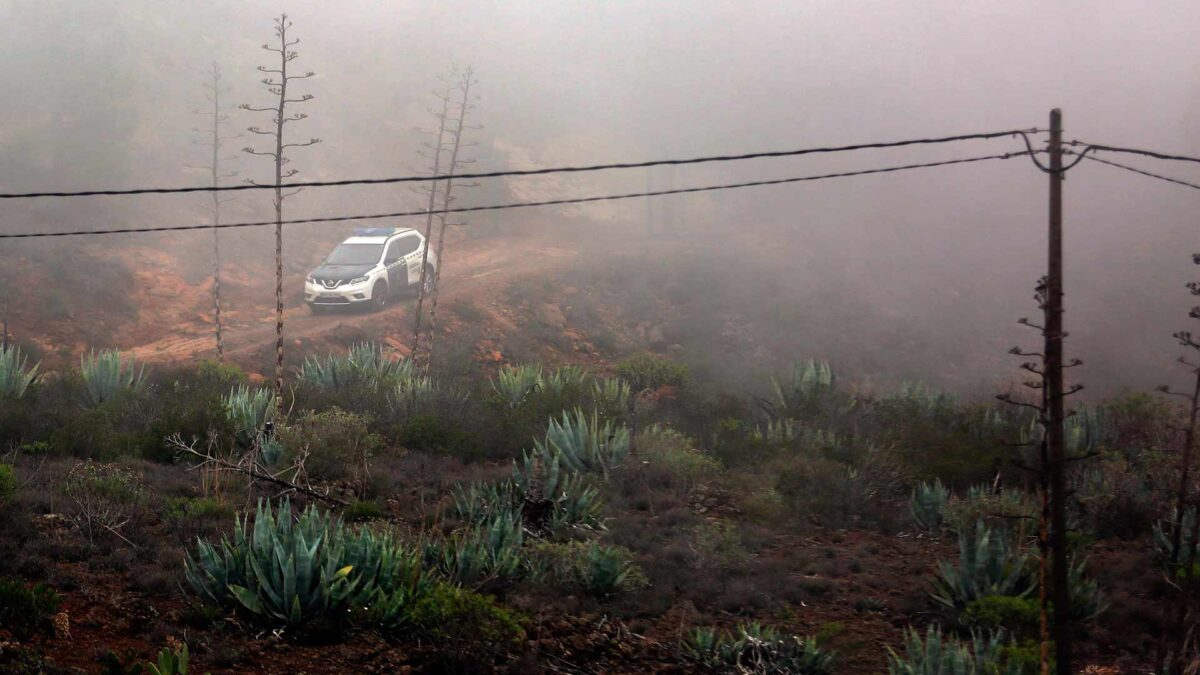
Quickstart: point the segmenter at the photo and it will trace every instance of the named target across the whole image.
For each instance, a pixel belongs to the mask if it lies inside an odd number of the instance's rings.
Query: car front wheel
[[[387,284],[382,281],[377,281],[372,289],[371,304],[373,309],[377,311],[384,309],[387,305],[388,301],[388,289]]]

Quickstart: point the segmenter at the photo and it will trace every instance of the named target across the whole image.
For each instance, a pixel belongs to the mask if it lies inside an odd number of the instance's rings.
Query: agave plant
[[[723,634],[712,628],[696,628],[683,642],[683,653],[709,673],[827,675],[833,674],[833,654],[820,648],[814,639],[795,636],[783,636],[773,629],[756,623],[740,624],[733,635]]]
[[[1070,608],[1072,616],[1075,620],[1086,622],[1094,619],[1107,608],[1098,581],[1085,577],[1086,559],[1082,559],[1068,567],[1068,583]]]
[[[982,521],[977,521],[974,536],[959,536],[959,558],[956,564],[944,560],[938,562],[938,572],[931,595],[932,599],[944,606],[960,610],[975,600],[988,596],[1003,596],[1024,597],[1032,591],[1035,585],[1026,565],[1027,555],[1016,550],[1010,545],[1003,531],[993,531]]]
[[[196,557],[188,556],[185,561],[185,577],[201,598],[218,606],[241,609],[263,623],[293,627],[314,619],[332,617],[344,612],[351,602],[361,579],[350,577],[354,567],[344,562],[345,535],[340,521],[310,506],[294,521],[289,501],[285,500],[275,512],[268,501],[258,503],[252,530],[244,519],[236,524],[232,538],[224,537],[217,547],[200,540]]]
[[[103,350],[98,353],[94,352],[81,358],[81,367],[80,371],[85,387],[85,392],[88,402],[94,406],[114,399],[123,391],[142,392],[146,385],[146,369],[144,365],[139,366],[130,359],[126,364],[117,350]]]
[[[299,376],[300,380],[325,389],[336,389],[360,387],[376,390],[393,387],[401,381],[412,378],[416,370],[410,359],[396,359],[380,345],[366,342],[352,345],[346,354],[329,354],[325,358],[309,357],[303,365]]]
[[[510,482],[519,498],[523,500],[533,497],[535,491],[544,499],[551,503],[548,526],[549,532],[558,532],[565,528],[578,526],[603,529],[603,501],[596,487],[589,485],[585,477],[564,468],[558,456],[545,457],[539,473],[535,466],[535,457],[527,452],[519,462],[515,461]]]
[[[1153,534],[1155,549],[1160,560],[1165,564],[1171,559],[1172,547],[1172,540],[1171,533],[1177,513],[1176,509],[1172,508],[1170,519],[1157,521],[1153,528]],[[1196,509],[1193,505],[1185,509],[1181,523],[1179,552],[1190,550],[1191,542],[1190,534],[1194,526],[1196,515]]]
[[[1006,645],[1002,633],[998,632],[985,635],[973,633],[968,641],[960,641],[952,637],[945,637],[937,624],[928,627],[924,640],[916,630],[910,628],[906,631],[904,639],[905,655],[900,656],[889,648],[889,675],[1022,675],[1021,663],[1003,658],[1003,650]]]
[[[521,498],[511,481],[501,481],[496,483],[473,483],[466,486],[457,483],[451,490],[452,510],[456,516],[469,523],[479,523],[488,521],[502,513],[509,513],[518,509]]]
[[[243,384],[235,386],[223,400],[227,418],[234,428],[238,445],[244,449],[249,449],[259,440],[268,422],[272,420],[276,409],[272,391],[267,388],[251,388]]]
[[[449,581],[467,587],[478,588],[490,582],[515,578],[522,565],[523,532],[519,512],[496,513],[491,520],[438,542],[427,542],[424,548],[424,560],[426,564],[436,569]]]
[[[31,384],[37,380],[40,363],[28,366],[27,357],[23,356],[19,347],[13,346],[0,348],[0,398],[19,399],[23,397]]]
[[[556,396],[560,396],[574,392],[584,392],[592,377],[584,367],[576,365],[567,365],[558,368],[543,377],[541,384],[544,390]]]
[[[629,409],[631,390],[629,383],[619,378],[600,378],[593,381],[592,389],[593,400],[598,408],[611,411],[616,410],[624,411]]]
[[[835,386],[834,375],[831,368],[827,363],[810,360],[794,363],[789,378],[781,381],[778,377],[771,377],[777,404],[784,409],[792,409],[802,406],[814,397],[822,393],[832,391]]]
[[[796,438],[800,431],[799,426],[794,420],[784,418],[767,420],[765,428],[756,426],[751,436],[757,440],[780,445],[789,443]]]
[[[631,560],[629,551],[617,547],[603,546],[591,541],[583,556],[577,570],[578,579],[583,588],[594,595],[607,596],[622,590],[643,584],[645,579],[640,570]]]
[[[536,365],[522,365],[518,366],[506,365],[499,370],[496,377],[491,384],[493,389],[510,408],[517,408],[524,402],[528,395],[542,386],[544,381],[541,367]]]
[[[606,480],[622,464],[629,452],[630,440],[629,429],[623,425],[617,425],[610,421],[600,422],[595,411],[590,417],[579,408],[571,412],[564,412],[561,420],[551,419],[544,440],[535,441],[535,450],[547,464],[557,458],[565,469],[578,472],[600,472]]]
[[[938,533],[943,525],[945,508],[949,500],[950,492],[941,482],[939,478],[931,482],[922,482],[915,487],[910,498],[909,509],[914,522],[925,532]]]
[[[934,391],[922,382],[903,382],[898,390],[884,398],[882,402],[893,402],[903,405],[904,409],[926,418],[936,417],[953,411],[959,402],[954,396]]]

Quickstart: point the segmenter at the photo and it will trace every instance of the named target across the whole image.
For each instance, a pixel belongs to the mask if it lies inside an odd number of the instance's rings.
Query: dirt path
[[[448,259],[439,304],[468,299],[479,302],[497,292],[514,278],[552,272],[566,268],[580,253],[576,247],[542,240],[505,238],[487,240],[479,244],[467,244]],[[411,295],[381,312],[372,313],[355,309],[314,315],[297,298],[289,298],[291,306],[285,309],[285,338],[290,344],[299,341],[320,341],[335,332],[350,330],[363,333],[370,339],[382,340],[390,336],[406,344],[411,338],[401,336],[411,329],[409,320],[415,304]],[[265,350],[272,348],[275,340],[275,321],[272,298],[264,294],[263,302],[239,310],[225,327],[226,357],[236,363],[250,363]],[[179,327],[166,337],[127,349],[137,360],[153,363],[177,363],[214,356],[215,350],[211,325],[199,321]],[[290,289],[300,288],[304,280],[300,275],[285,280]]]

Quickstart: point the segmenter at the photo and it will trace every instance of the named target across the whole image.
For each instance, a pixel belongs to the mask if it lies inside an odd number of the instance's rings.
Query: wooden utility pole
[[[289,81],[312,77],[315,73],[309,71],[302,75],[288,74],[288,64],[300,56],[290,48],[298,43],[298,39],[288,41],[287,32],[292,24],[284,13],[275,22],[275,34],[279,41],[279,48],[274,48],[267,44],[261,45],[264,50],[278,53],[281,67],[273,70],[259,65],[258,70],[268,76],[261,80],[271,94],[277,97],[277,105],[270,107],[254,107],[243,103],[240,108],[248,111],[274,113],[274,131],[265,131],[256,127],[248,127],[249,132],[273,137],[274,147],[269,151],[258,151],[250,147],[242,149],[249,154],[272,157],[274,161],[274,182],[268,185],[274,187],[274,203],[276,218],[275,239],[276,287],[276,355],[274,391],[277,406],[281,403],[283,387],[283,356],[284,352],[282,228],[283,200],[297,193],[299,189],[284,194],[281,182],[299,172],[293,168],[284,171],[283,166],[290,161],[283,153],[288,148],[309,146],[321,142],[317,137],[301,143],[284,143],[284,127],[286,123],[306,119],[304,112],[285,117],[286,104],[307,102],[314,97],[310,93],[294,99],[286,98]]]
[[[1044,366],[1046,382],[1046,418],[1045,422],[1049,475],[1051,510],[1050,535],[1054,646],[1057,675],[1072,675],[1071,636],[1066,532],[1065,433],[1064,425],[1063,328],[1063,296],[1062,185],[1063,181],[1062,112],[1056,108],[1050,112],[1049,158],[1050,162],[1048,261],[1044,330]]]

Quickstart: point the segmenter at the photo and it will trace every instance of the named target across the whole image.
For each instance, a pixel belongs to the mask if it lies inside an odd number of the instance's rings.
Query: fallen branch
[[[192,446],[186,443],[178,436],[172,436],[167,439],[168,444],[172,445],[180,451],[197,457],[203,460],[202,464],[214,465],[225,470],[238,472],[247,475],[252,479],[267,482],[287,488],[316,499],[341,506],[347,506],[348,502],[328,494],[319,492],[315,490],[261,471],[252,466],[244,466],[197,450]]]

